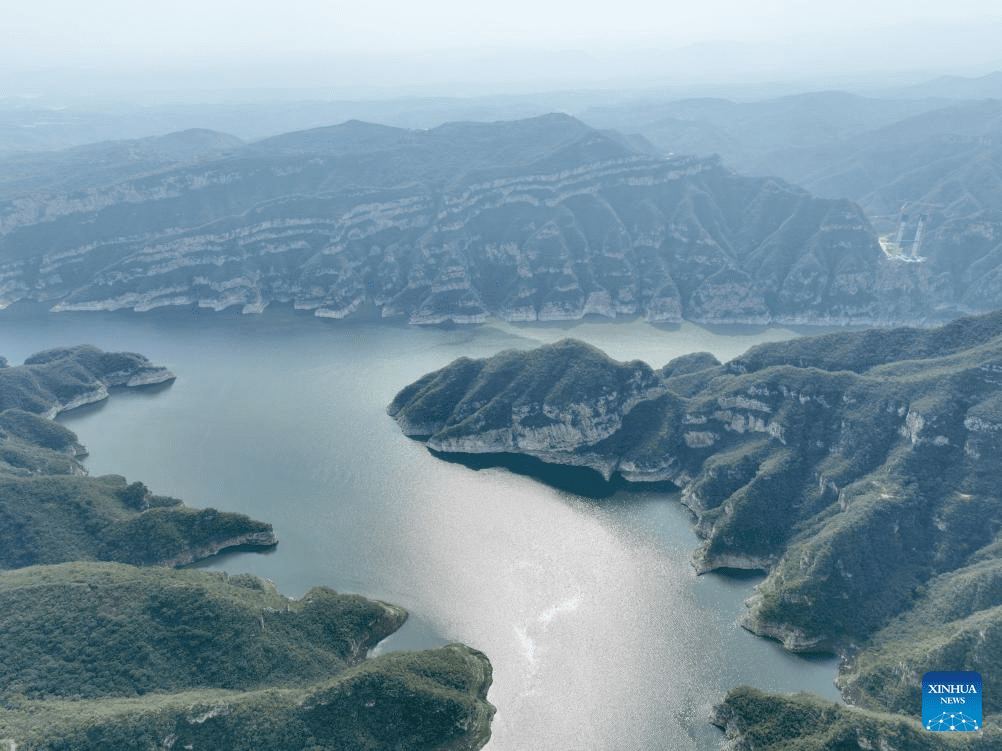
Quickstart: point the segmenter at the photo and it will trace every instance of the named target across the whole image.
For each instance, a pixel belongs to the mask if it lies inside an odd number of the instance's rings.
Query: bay
[[[687,513],[671,495],[624,490],[603,501],[586,499],[499,468],[478,471],[438,460],[399,431],[384,409],[400,387],[460,356],[485,357],[507,348],[526,348],[567,336],[585,339],[620,360],[642,359],[657,367],[679,355],[703,349],[726,361],[759,342],[797,336],[785,328],[709,330],[698,326],[656,327],[641,321],[538,325],[493,324],[445,329],[320,320],[287,308],[270,309],[260,316],[181,310],[147,313],[46,313],[37,306],[15,306],[0,312],[0,352],[13,364],[47,347],[89,342],[105,349],[139,351],[179,376],[169,388],[116,391],[108,402],[68,412],[60,418],[92,452],[85,462],[91,474],[113,473],[144,481],[154,492],[181,497],[188,505],[238,511],[273,523],[281,541],[274,553],[229,555],[210,560],[203,567],[267,576],[287,595],[298,596],[320,584],[400,604],[412,613],[407,625],[376,650],[416,648],[460,640],[487,653],[496,671],[489,699],[498,707],[489,749],[715,749],[721,734],[705,723],[711,707],[729,687],[743,683],[778,691],[811,690],[834,699],[835,660],[795,657],[735,625],[756,576],[695,575],[688,561],[697,542]]]

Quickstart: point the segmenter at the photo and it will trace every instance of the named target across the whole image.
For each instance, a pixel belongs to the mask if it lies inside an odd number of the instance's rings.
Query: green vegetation
[[[276,541],[271,525],[238,514],[185,508],[178,499],[155,496],[140,482],[129,484],[120,476],[88,477],[76,458],[83,451],[73,432],[38,413],[50,412],[83,395],[106,392],[107,387],[137,377],[172,378],[168,372],[152,365],[143,356],[126,353],[106,353],[91,346],[53,349],[28,358],[25,365],[0,369],[0,405],[19,404],[0,411],[0,540],[0,569],[79,560],[104,560],[138,564],[183,564],[236,545],[272,546]]]
[[[487,360],[475,361],[463,358],[405,388],[388,407],[388,413],[396,418],[409,435],[432,437],[437,444],[498,431],[509,437],[512,424],[528,432],[564,428],[572,433],[592,435],[595,440],[612,433],[618,425],[618,413],[626,405],[654,394],[661,387],[661,378],[648,366],[640,361],[624,364],[615,362],[593,347],[573,340],[563,340],[553,345],[528,352],[505,351]],[[498,451],[509,450],[515,446],[503,445],[494,448]],[[613,421],[606,425],[606,415]]]
[[[136,383],[165,382],[174,378],[169,371],[154,366],[143,356],[130,353],[105,353],[95,347],[83,345],[75,347],[54,349],[39,353],[27,359],[23,366],[0,368],[0,413],[13,409],[39,414],[58,411],[64,406],[80,400],[92,401],[106,397],[108,387]]]
[[[299,601],[280,596],[272,585],[252,577],[229,578],[223,573],[128,566],[121,564],[73,563],[20,569],[0,575],[0,643],[6,644],[0,702],[20,696],[33,699],[129,696],[194,688],[249,689],[321,680],[362,659],[376,643],[400,627],[407,615],[403,610],[354,595],[340,595],[325,588],[315,588]]]
[[[490,740],[489,724],[495,709],[485,700],[491,677],[490,664],[481,653],[455,643],[436,650],[384,654],[329,677],[290,688],[267,688],[241,692],[210,689],[151,694],[136,698],[36,701],[19,698],[0,711],[0,735],[16,740],[18,747],[35,751],[82,751],[133,748],[269,749],[275,751],[380,751],[384,749],[408,749],[434,751],[474,751]]]
[[[76,437],[72,431],[57,423],[35,414],[18,409],[9,409],[0,413],[0,435],[7,437],[19,439],[25,442],[34,444],[50,450],[64,452],[73,452],[77,450]]]
[[[213,509],[197,510],[184,507],[179,500],[151,495],[140,482],[127,485],[124,478],[112,475],[94,478],[76,475],[48,475],[24,477],[6,477],[0,473],[0,535],[6,542],[0,549],[0,569],[81,560],[104,560],[146,565],[176,562],[185,563],[233,545],[244,544],[273,545],[275,540],[271,525],[240,514],[219,512]]]
[[[728,372],[753,372],[777,365],[793,365],[800,368],[812,367],[827,371],[847,370],[859,373],[871,370],[883,364],[906,360],[923,360],[943,357],[985,344],[998,336],[1002,321],[1002,311],[979,316],[962,318],[935,329],[896,328],[892,329],[871,329],[855,332],[843,332],[758,345],[726,365]]]
[[[977,751],[997,748],[1002,741],[1002,728],[994,724],[979,732],[959,733],[938,733],[926,731],[919,722],[897,716],[844,707],[809,693],[786,696],[769,694],[745,686],[729,691],[721,705],[715,707],[713,722],[723,728],[736,750],[775,751],[863,751],[867,749],[893,749],[897,751]]]
[[[565,343],[442,369],[400,393],[389,410],[406,430],[418,414],[433,448],[448,438],[451,451],[523,453],[544,461],[620,473],[631,481],[673,481],[682,488],[682,502],[694,511],[703,544],[695,554],[697,568],[758,568],[769,572],[749,602],[742,625],[793,650],[838,652],[844,656],[839,682],[846,694],[867,708],[918,715],[921,675],[930,670],[977,670],[992,686],[1002,680],[1002,315],[996,312],[927,331],[911,329],[841,333],[760,346],[722,366],[705,357],[670,364],[651,376],[631,364],[617,364],[590,348]],[[857,726],[833,718],[831,735],[781,743],[800,731],[792,725],[750,741],[753,748],[853,748],[843,730]],[[918,748],[904,730],[881,729],[893,748]],[[560,431],[534,431],[523,416],[544,413]],[[639,381],[647,389],[635,401],[607,396]],[[504,370],[500,388],[487,392],[483,374]],[[986,712],[1002,713],[999,697],[986,700]],[[569,430],[586,419],[595,430]],[[502,448],[496,436],[512,436]]]
[[[477,749],[487,742],[494,709],[485,699],[491,682],[491,667],[485,656],[460,644],[418,652],[396,652],[365,660],[366,652],[402,624],[407,615],[401,608],[317,587],[298,600],[282,597],[269,582],[247,575],[90,563],[24,568],[0,574],[0,643],[4,644],[4,678],[0,688],[0,735],[27,749],[159,748],[170,739],[199,748],[338,749]]]
[[[841,672],[838,680],[840,688],[862,705],[885,707],[894,711],[917,716],[921,702],[921,675],[928,670],[959,670],[976,671],[981,674],[986,686],[1002,686],[1002,556],[990,555],[959,569],[938,576],[915,590],[916,604],[894,619],[871,639],[866,650],[859,653]],[[1002,698],[997,691],[987,691],[982,698],[985,712],[1002,715]]]
[[[0,674],[0,737],[23,749],[204,748],[244,748],[336,750],[413,749],[474,751],[488,742],[494,709],[486,700],[492,672],[486,656],[462,645],[365,659],[369,650],[401,626],[408,614],[401,608],[317,586],[299,600],[281,596],[273,585],[256,577],[167,568],[197,560],[234,545],[269,546],[276,544],[271,525],[238,514],[185,508],[180,500],[154,495],[142,482],[129,483],[121,476],[88,477],[75,457],[83,451],[72,432],[42,416],[77,398],[105,394],[108,385],[162,378],[164,372],[137,355],[116,355],[81,346],[37,354],[24,366],[0,369],[0,436]],[[146,569],[124,564],[161,564]]]

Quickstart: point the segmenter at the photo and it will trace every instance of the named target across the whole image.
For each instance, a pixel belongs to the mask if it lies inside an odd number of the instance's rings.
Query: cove
[[[834,699],[835,660],[796,657],[734,625],[756,576],[695,575],[688,561],[697,541],[686,512],[669,493],[620,489],[605,498],[590,498],[499,467],[476,469],[439,459],[401,434],[384,409],[401,387],[460,356],[482,357],[567,336],[581,337],[619,359],[644,359],[656,367],[681,354],[704,349],[726,360],[758,342],[795,336],[790,330],[712,331],[690,324],[660,329],[641,322],[513,326],[502,324],[444,329],[321,320],[281,307],[258,316],[178,310],[143,314],[81,313],[50,315],[37,306],[15,306],[0,312],[0,352],[14,364],[47,347],[87,342],[109,350],[139,351],[179,376],[167,390],[116,392],[108,402],[64,414],[61,419],[91,451],[86,463],[91,474],[117,473],[195,505],[242,512],[273,523],[281,542],[270,555],[239,553],[210,561],[206,567],[267,576],[285,593],[298,596],[317,584],[398,603],[412,612],[411,621],[379,649],[413,648],[460,640],[489,654],[495,670],[490,699],[498,708],[489,749],[716,749],[721,734],[705,722],[711,706],[732,686],[744,683],[768,690],[812,690]]]

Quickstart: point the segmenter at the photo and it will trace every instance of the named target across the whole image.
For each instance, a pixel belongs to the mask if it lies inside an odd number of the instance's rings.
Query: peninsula
[[[757,634],[777,639],[789,650],[842,654],[838,683],[846,698],[865,708],[916,716],[921,707],[921,676],[926,670],[977,669],[987,682],[1002,681],[1002,520],[998,508],[1002,443],[1002,313],[961,319],[934,330],[900,329],[840,333],[762,345],[723,365],[707,354],[688,355],[655,370],[643,362],[618,363],[591,346],[568,340],[527,352],[508,351],[485,360],[460,359],[404,388],[387,408],[402,430],[450,458],[504,462],[514,455],[579,469],[598,487],[615,477],[632,483],[669,482],[678,487],[703,542],[693,556],[697,570],[760,569],[769,574],[749,601],[742,625]],[[986,728],[1002,714],[1000,698],[985,697]]]
[[[235,546],[266,549],[278,543],[271,525],[240,514],[186,508],[180,500],[155,495],[143,484],[115,476],[90,477],[78,459],[84,450],[73,433],[50,418],[61,411],[109,397],[109,389],[171,382],[175,376],[139,355],[79,346],[41,352],[17,367],[0,360],[0,603],[4,677],[0,690],[0,736],[13,747],[34,749],[187,748],[351,749],[391,748],[426,751],[476,751],[488,742],[494,707],[486,700],[493,673],[486,655],[459,643],[436,649],[369,656],[370,649],[405,623],[407,611],[393,605],[316,586],[299,599],[281,596],[273,584],[257,577],[176,568]]]

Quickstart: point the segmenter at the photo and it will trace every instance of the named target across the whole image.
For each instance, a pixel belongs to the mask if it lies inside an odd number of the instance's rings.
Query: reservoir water
[[[517,326],[502,324],[444,329],[326,321],[281,308],[260,316],[184,311],[131,314],[90,313],[47,315],[38,308],[17,305],[0,312],[0,352],[13,364],[44,348],[80,343],[143,353],[178,376],[170,388],[115,392],[109,401],[60,416],[91,452],[85,463],[92,474],[118,473],[196,506],[243,512],[274,524],[281,544],[270,554],[242,553],[213,559],[205,567],[267,576],[287,595],[299,596],[316,584],[394,602],[412,612],[407,625],[377,649],[414,648],[460,640],[487,653],[495,669],[490,699],[498,708],[488,750],[715,749],[722,735],[705,722],[711,707],[729,687],[744,683],[772,691],[810,690],[834,699],[835,660],[795,657],[735,626],[756,577],[696,576],[688,561],[697,541],[688,515],[670,495],[624,491],[604,500],[589,500],[500,469],[475,470],[436,459],[399,431],[384,409],[400,387],[462,355],[478,357],[575,335],[622,359],[644,359],[656,367],[681,354],[705,349],[726,360],[757,343],[796,335],[786,330],[712,332],[694,325],[661,329],[641,322]]]

